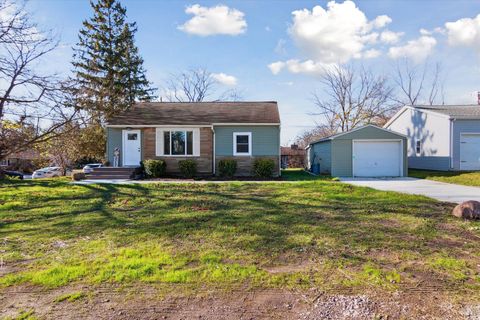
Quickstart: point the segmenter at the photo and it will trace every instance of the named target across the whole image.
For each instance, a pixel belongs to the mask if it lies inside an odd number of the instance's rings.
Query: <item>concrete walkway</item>
[[[459,203],[470,200],[480,201],[480,187],[472,187],[460,185],[444,183],[425,179],[407,178],[387,178],[383,179],[377,178],[340,178],[341,181],[352,185],[369,187],[380,190],[387,191],[393,191],[411,194],[422,195],[442,201],[457,203]]]

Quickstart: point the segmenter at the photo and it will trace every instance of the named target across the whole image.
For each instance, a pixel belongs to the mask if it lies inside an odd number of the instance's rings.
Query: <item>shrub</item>
[[[192,178],[196,175],[197,169],[197,164],[195,160],[194,160],[188,159],[190,160],[182,160],[178,162],[179,164],[180,171],[185,178]]]
[[[253,169],[253,173],[255,177],[264,178],[269,178],[273,176],[273,172],[275,167],[275,163],[274,160],[266,158],[259,158],[254,161]]]
[[[145,172],[148,177],[158,178],[164,176],[166,172],[166,162],[163,160],[158,160],[151,159],[143,161],[143,164]]]
[[[72,180],[77,181],[79,181],[85,179],[86,177],[85,173],[81,172],[73,172],[71,178],[72,176]]]
[[[219,169],[219,175],[223,177],[231,178],[235,175],[237,168],[237,161],[232,159],[226,159],[224,160],[220,160],[218,165]]]

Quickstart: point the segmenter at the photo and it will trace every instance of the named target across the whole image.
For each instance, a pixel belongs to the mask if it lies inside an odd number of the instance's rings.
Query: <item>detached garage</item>
[[[313,173],[322,174],[327,174],[340,177],[398,177],[407,176],[407,138],[404,136],[395,132],[372,125],[368,125],[350,131],[325,138],[310,144],[308,148],[308,167]]]

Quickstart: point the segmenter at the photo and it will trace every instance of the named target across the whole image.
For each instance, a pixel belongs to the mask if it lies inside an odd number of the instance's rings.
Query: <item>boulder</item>
[[[467,219],[480,219],[480,202],[471,200],[472,201],[467,201],[462,203],[458,205],[453,209],[452,214],[457,217]]]

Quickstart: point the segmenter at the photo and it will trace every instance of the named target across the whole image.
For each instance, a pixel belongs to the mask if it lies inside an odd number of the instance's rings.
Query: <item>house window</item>
[[[163,135],[164,149],[164,155],[193,155],[193,131],[164,131]]]
[[[416,140],[415,150],[417,155],[420,155],[421,153],[421,144],[422,144],[421,140]]]
[[[127,140],[137,140],[138,138],[138,134],[136,133],[128,133],[127,136]]]
[[[0,166],[8,166],[9,164],[9,160],[7,159],[2,159],[4,160],[0,160]]]
[[[244,155],[249,156],[251,155],[252,147],[251,148],[252,139],[251,132],[235,132],[233,136],[233,149],[234,147],[233,154],[236,156],[240,156]]]

